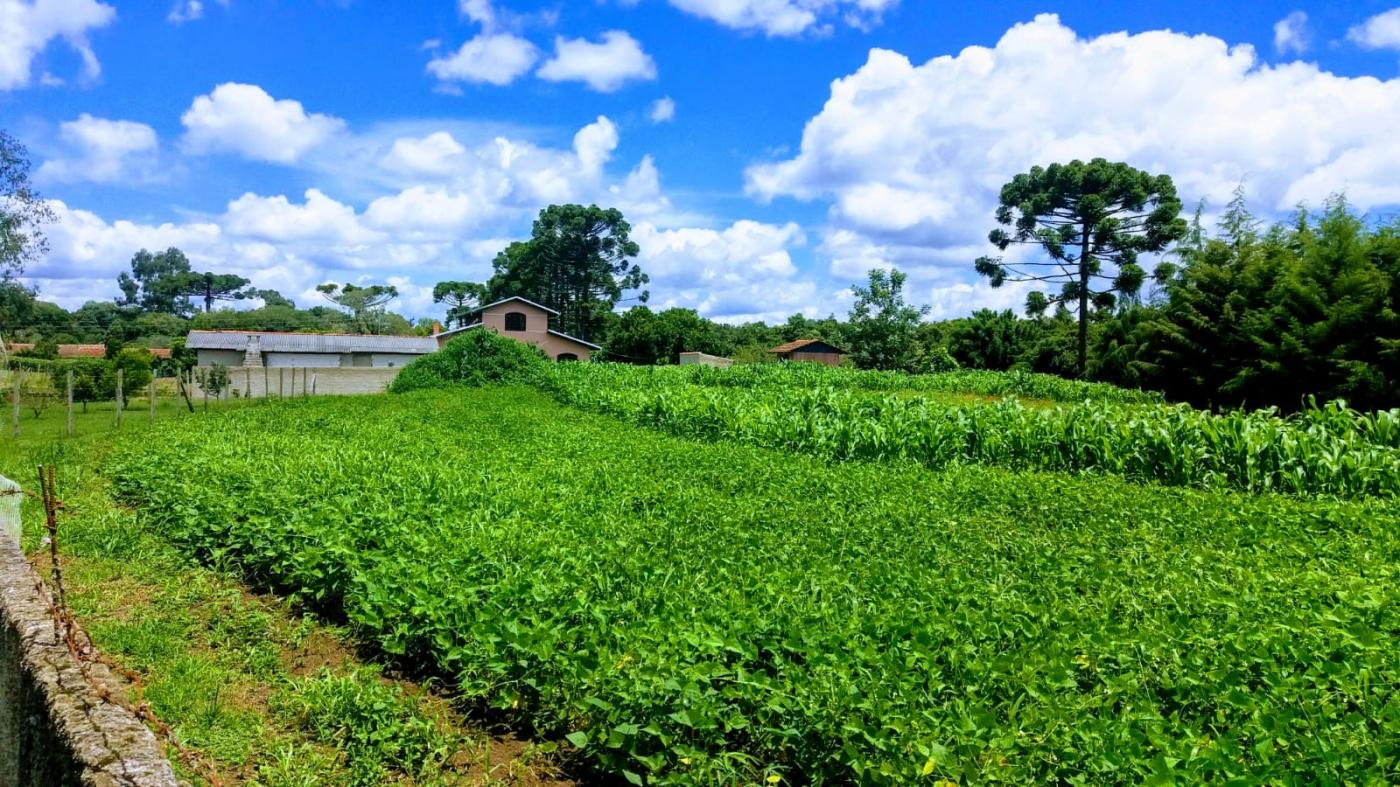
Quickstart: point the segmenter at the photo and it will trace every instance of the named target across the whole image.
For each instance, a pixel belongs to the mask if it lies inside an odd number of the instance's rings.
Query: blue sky
[[[1394,1],[1349,3],[955,4],[891,0],[602,0],[591,2],[192,0],[0,0],[0,125],[29,145],[41,189],[61,218],[50,230],[53,251],[27,275],[43,296],[71,307],[116,294],[115,279],[137,249],[179,246],[202,268],[240,273],[310,306],[321,281],[392,282],[404,293],[396,308],[414,317],[435,314],[428,292],[439,279],[484,279],[496,250],[527,233],[531,216],[550,201],[616,204],[633,223],[656,307],[685,306],[727,321],[846,311],[849,289],[870,267],[895,265],[910,273],[910,295],[940,318],[1022,303],[1024,289],[990,290],[971,273],[971,260],[984,252],[998,186],[1031,164],[1100,155],[1173,175],[1185,201],[1219,204],[1243,178],[1257,210],[1272,216],[1342,189],[1363,209],[1384,215],[1400,202],[1400,11]]]

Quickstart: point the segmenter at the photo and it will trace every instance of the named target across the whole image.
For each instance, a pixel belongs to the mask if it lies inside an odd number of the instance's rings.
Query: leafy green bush
[[[500,336],[483,328],[466,332],[450,341],[438,351],[417,358],[402,369],[389,387],[390,392],[397,393],[464,385],[473,387],[529,381],[547,362],[547,357],[537,348],[527,343]]]
[[[343,753],[350,783],[355,787],[373,787],[387,783],[390,770],[414,777],[433,773],[455,750],[455,740],[421,712],[416,702],[405,696],[398,687],[383,683],[372,670],[339,676],[323,669],[318,675],[296,682],[285,692],[274,698],[274,707],[295,724],[311,732],[318,741],[333,744]]]
[[[121,447],[111,460],[113,481],[157,532],[208,560],[239,568],[253,580],[338,609],[384,652],[452,678],[466,699],[495,707],[545,737],[568,739],[599,771],[640,784],[935,784],[1390,784],[1400,766],[1400,506],[1394,501],[1337,502],[1135,485],[1116,479],[957,466],[933,474],[911,464],[837,463],[726,442],[682,440],[563,407],[522,387],[274,403],[211,418],[170,420]],[[325,719],[333,734],[361,705],[335,702]]]

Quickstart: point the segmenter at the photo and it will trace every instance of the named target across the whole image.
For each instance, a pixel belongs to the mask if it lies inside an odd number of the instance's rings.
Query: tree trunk
[[[1087,364],[1087,336],[1089,293],[1089,225],[1085,223],[1082,230],[1081,251],[1079,262],[1079,314],[1077,352],[1077,359],[1078,375],[1081,379],[1085,377]]]

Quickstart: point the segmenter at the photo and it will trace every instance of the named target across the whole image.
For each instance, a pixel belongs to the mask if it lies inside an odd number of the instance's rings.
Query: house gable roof
[[[493,307],[515,301],[522,302],[546,312],[551,315],[558,316],[560,313],[550,308],[527,299],[520,296],[511,296],[476,308],[469,313],[473,314],[477,314]]]
[[[600,350],[600,346],[553,329],[548,329],[548,334],[574,342],[587,347],[593,350]]]
[[[805,350],[813,352],[833,352],[845,355],[845,351],[829,343],[819,339],[798,339],[772,348],[768,352],[779,354]]]

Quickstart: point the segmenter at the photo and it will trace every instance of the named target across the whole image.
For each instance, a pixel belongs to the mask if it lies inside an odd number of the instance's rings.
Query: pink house
[[[480,307],[466,316],[464,326],[436,334],[439,346],[468,330],[484,329],[537,346],[552,359],[561,361],[588,360],[592,352],[598,350],[599,346],[571,336],[549,327],[551,317],[558,316],[557,311],[518,296],[514,296]]]

